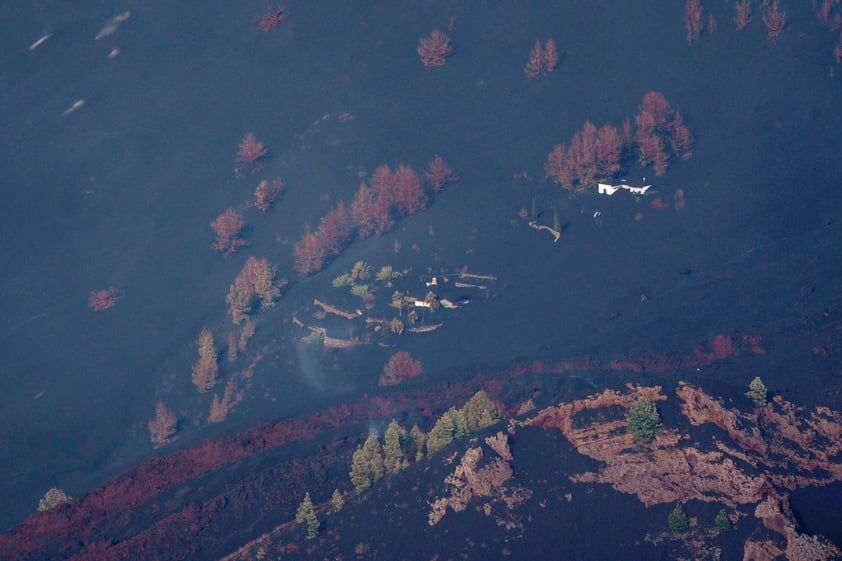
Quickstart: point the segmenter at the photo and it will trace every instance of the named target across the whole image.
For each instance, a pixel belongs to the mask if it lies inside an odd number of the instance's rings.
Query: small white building
[[[601,194],[612,195],[623,188],[636,195],[644,195],[651,185],[640,186],[638,187],[625,184],[614,185],[599,183],[598,186],[598,193]]]

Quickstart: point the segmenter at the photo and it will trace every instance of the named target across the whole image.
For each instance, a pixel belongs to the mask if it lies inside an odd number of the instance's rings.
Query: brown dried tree
[[[426,179],[432,189],[436,194],[440,193],[444,186],[448,183],[458,181],[458,177],[448,166],[443,160],[440,155],[435,155],[434,159],[431,161],[425,174]]]
[[[425,67],[442,66],[451,52],[450,40],[447,36],[438,30],[433,30],[429,38],[420,38],[417,50],[422,62]]]
[[[394,204],[397,208],[399,214],[402,216],[412,215],[424,209],[427,203],[427,198],[422,187],[420,178],[412,168],[400,163],[392,179]]]
[[[742,30],[751,22],[751,0],[737,0],[735,4],[736,14],[735,21],[737,30]]]
[[[387,386],[398,384],[408,378],[414,377],[423,373],[423,369],[420,360],[414,359],[408,351],[399,351],[391,356],[385,367],[379,381],[380,385]]]
[[[259,183],[255,191],[255,204],[261,211],[265,212],[269,210],[274,203],[281,195],[284,189],[284,184],[279,178],[271,182],[263,180]]]
[[[238,354],[237,337],[234,331],[228,333],[226,347],[227,360],[229,364],[234,362],[238,359]]]
[[[214,346],[214,341],[212,333],[208,328],[203,328],[197,341],[199,360],[193,365],[192,376],[192,380],[199,392],[205,392],[213,388],[218,382],[218,369],[217,352]]]
[[[258,259],[251,255],[230,287],[226,300],[229,305],[234,323],[239,324],[243,322],[252,311],[257,301],[262,309],[273,306],[275,301],[280,295],[280,290],[288,283],[286,278],[276,279],[276,268],[269,264],[267,259]]]
[[[570,169],[567,162],[566,147],[563,143],[555,145],[553,149],[548,155],[544,168],[546,177],[553,179],[555,183],[560,185],[569,190],[573,190],[574,175]]]
[[[248,342],[254,334],[256,329],[255,324],[251,318],[247,316],[242,326],[238,343],[238,349],[240,353],[246,353]]]
[[[699,0],[687,0],[685,7],[684,18],[687,28],[687,40],[688,44],[692,44],[694,42],[699,40],[702,27],[702,9],[698,1]]]
[[[150,435],[150,439],[155,446],[159,446],[167,443],[172,436],[176,433],[177,419],[174,413],[169,409],[159,400],[156,406],[156,416],[148,422],[148,428]]]
[[[258,164],[260,159],[266,156],[268,152],[263,143],[259,142],[253,133],[250,132],[245,135],[238,148],[236,156],[236,171],[238,172],[247,166]]]
[[[536,39],[535,43],[529,54],[529,59],[524,69],[525,75],[530,78],[536,77],[544,74],[545,68],[540,39]]]
[[[762,20],[767,29],[767,36],[768,40],[773,41],[783,32],[787,21],[787,15],[785,11],[780,10],[779,4],[778,0],[773,0],[763,16]]]
[[[374,227],[375,232],[379,235],[390,230],[394,225],[394,219],[392,215],[392,207],[395,201],[395,182],[389,166],[384,164],[378,167],[372,175],[370,182],[371,187],[375,194],[375,199],[373,207]]]
[[[676,110],[671,128],[670,143],[672,150],[686,159],[689,157],[689,149],[693,143],[693,138],[688,128],[684,125],[682,116],[680,112]]]
[[[239,236],[244,225],[240,212],[232,208],[228,208],[213,221],[211,225],[217,236],[217,240],[212,244],[211,248],[226,255],[230,255],[248,243]]]
[[[560,58],[555,43],[553,39],[548,39],[545,44],[544,50],[542,55],[544,68],[545,68],[546,72],[553,72],[558,65]]]
[[[335,208],[330,211],[326,216],[322,218],[317,233],[317,238],[319,242],[323,247],[325,254],[334,256],[339,254],[348,242],[351,235],[351,218],[350,213],[343,201],[340,201]]]
[[[656,175],[660,176],[664,175],[669,165],[669,157],[664,148],[664,144],[661,138],[656,135],[653,139],[653,150],[652,161]]]
[[[605,178],[611,177],[618,173],[620,169],[620,161],[623,144],[622,140],[616,128],[610,124],[604,124],[597,133],[596,146],[597,170],[600,177]]]
[[[295,245],[293,250],[295,261],[295,271],[302,276],[306,276],[319,271],[324,267],[325,261],[325,247],[318,233],[310,231],[309,226],[305,226],[305,232],[303,237]]]
[[[358,191],[351,205],[351,214],[352,222],[358,229],[358,234],[364,238],[370,236],[375,230],[375,211],[376,193],[364,183],[361,183]]]

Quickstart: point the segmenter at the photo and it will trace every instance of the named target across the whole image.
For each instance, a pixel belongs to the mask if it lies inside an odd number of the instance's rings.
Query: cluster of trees
[[[393,173],[388,165],[382,165],[375,170],[368,183],[361,184],[349,209],[342,200],[321,220],[316,232],[306,226],[304,236],[294,246],[295,268],[300,275],[305,276],[323,269],[328,259],[339,254],[352,239],[354,233],[363,238],[376,234],[380,235],[392,229],[397,218],[408,216],[421,211],[427,206],[428,198],[425,182],[432,192],[439,193],[445,184],[459,179],[440,157],[436,156],[431,163],[423,181],[410,166],[400,164]]]
[[[305,276],[321,270],[325,265],[327,258],[337,256],[350,241],[352,232],[351,227],[351,214],[342,200],[322,218],[318,229],[314,232],[306,225],[304,237],[294,246],[295,269],[300,275]]]
[[[270,308],[280,296],[281,289],[287,284],[286,278],[276,279],[276,268],[269,263],[267,259],[258,259],[251,255],[230,287],[226,300],[229,306],[233,322],[239,324],[243,323],[259,301],[260,309]]]
[[[452,407],[440,417],[428,433],[426,441],[426,450],[428,455],[432,455],[454,441],[474,432],[484,429],[498,422],[502,417],[498,408],[487,396],[484,391],[479,391],[460,409]]]
[[[690,527],[690,518],[681,504],[678,502],[668,515],[667,521],[670,532],[674,534],[681,534],[688,531]],[[734,528],[725,510],[721,509],[715,517],[713,523],[715,531],[719,534],[723,534],[729,532]]]
[[[351,482],[358,493],[367,489],[388,473],[396,473],[408,466],[411,461],[418,461],[426,455],[433,455],[453,441],[490,426],[498,422],[503,417],[496,406],[481,389],[460,409],[452,407],[439,418],[427,435],[416,423],[409,432],[393,419],[388,426],[384,434],[383,443],[374,435],[370,434],[364,444],[353,453],[350,475]]]
[[[622,172],[635,152],[641,166],[653,165],[657,176],[666,172],[671,156],[680,156],[686,159],[690,156],[689,149],[693,141],[692,135],[684,124],[682,115],[673,109],[662,93],[653,91],[645,94],[634,118],[635,124],[634,132],[630,119],[625,119],[622,135],[613,124],[605,124],[599,129],[589,121],[573,135],[569,145],[557,144],[549,154],[545,166],[546,176],[570,191],[582,190],[593,185],[598,179],[609,179]]]
[[[767,29],[767,38],[771,41],[775,40],[783,31],[787,22],[787,15],[785,11],[781,10],[778,0],[762,0],[762,5],[767,8],[762,17],[763,22]],[[704,10],[699,0],[686,0],[683,18],[687,28],[687,43],[691,44],[699,40],[703,30],[702,23]],[[735,5],[736,14],[734,19],[737,30],[743,30],[752,20],[752,9],[751,0],[736,0]],[[824,0],[822,5],[817,10],[820,20],[827,21],[833,4],[838,4],[837,0]],[[706,32],[711,33],[717,29],[716,20],[712,14],[708,14]],[[814,8],[817,2],[813,2]]]
[[[540,40],[536,40],[535,44],[530,52],[529,60],[524,69],[526,76],[530,78],[546,74],[554,71],[559,62],[559,55],[554,42],[552,39],[548,39],[545,44],[544,48],[542,49]]]
[[[417,47],[417,52],[421,59],[422,63],[425,67],[442,66],[451,52],[450,38],[439,30],[433,30],[430,37],[421,38]]]

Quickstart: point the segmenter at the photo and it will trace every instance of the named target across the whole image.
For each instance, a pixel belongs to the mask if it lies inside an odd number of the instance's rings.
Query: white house
[[[600,194],[613,195],[620,188],[608,184],[600,183],[598,185],[598,193]]]
[[[633,194],[638,195],[644,195],[651,185],[647,185],[638,187],[626,184],[612,185],[602,183],[598,183],[598,193],[601,194],[612,195],[621,189],[627,190]]]

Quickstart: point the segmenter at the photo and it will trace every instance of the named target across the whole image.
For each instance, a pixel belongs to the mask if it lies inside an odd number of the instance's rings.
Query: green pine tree
[[[717,532],[721,534],[728,532],[732,530],[732,525],[730,520],[727,515],[725,510],[721,509],[714,519],[714,525]]]
[[[627,418],[628,429],[631,434],[634,443],[649,443],[653,441],[656,433],[661,425],[660,417],[655,404],[643,398],[639,398],[630,407]]]
[[[749,389],[746,393],[746,396],[750,398],[756,407],[762,407],[766,405],[767,401],[767,389],[759,376],[753,379],[749,385]]]
[[[490,400],[484,391],[481,390],[474,394],[463,407],[461,411],[469,432],[475,432],[491,426],[499,421],[502,417],[497,406]]]
[[[309,492],[307,492],[304,497],[297,510],[295,519],[297,524],[307,523],[307,539],[312,539],[317,536],[320,524],[317,518]]]
[[[335,489],[332,495],[331,500],[335,513],[341,511],[344,506],[344,499],[341,492],[337,489]]]
[[[450,416],[452,421],[453,431],[452,435],[454,440],[462,438],[470,433],[466,420],[461,410],[452,407],[447,411],[446,415]]]
[[[384,461],[382,447],[376,435],[370,434],[363,446],[363,450],[368,466],[369,474],[373,483],[379,480],[385,473]]]
[[[408,465],[403,450],[408,437],[407,431],[402,427],[393,419],[388,426],[384,436],[384,466],[387,471],[391,473],[396,473]]]
[[[427,436],[420,428],[417,424],[414,424],[409,434],[409,437],[412,443],[415,460],[416,462],[423,458]]]
[[[352,463],[351,470],[349,474],[356,491],[359,493],[369,488],[373,483],[382,478],[385,472],[383,453],[380,443],[376,436],[371,434],[363,445],[355,451],[352,457]]]
[[[449,411],[440,417],[432,428],[427,436],[426,444],[427,454],[431,456],[441,449],[453,442],[455,429],[453,417]]]
[[[670,531],[675,534],[686,532],[689,528],[689,518],[682,506],[680,504],[676,504],[675,508],[670,513],[668,517],[668,523]]]
[[[353,453],[351,470],[349,475],[352,483],[357,493],[361,493],[371,486],[371,481],[368,464],[365,453],[361,446]]]

